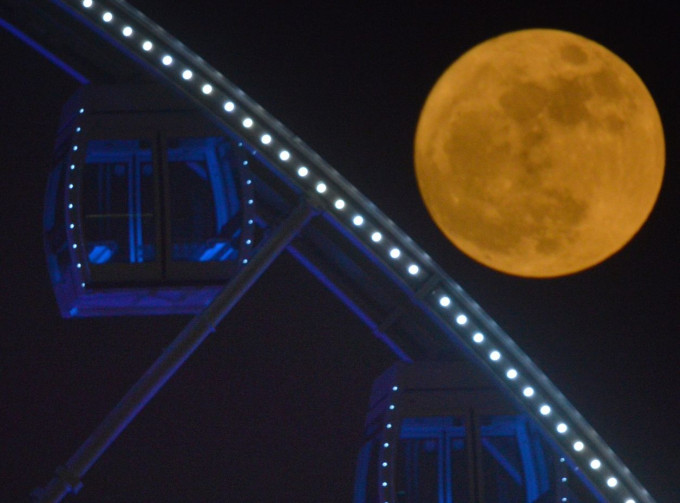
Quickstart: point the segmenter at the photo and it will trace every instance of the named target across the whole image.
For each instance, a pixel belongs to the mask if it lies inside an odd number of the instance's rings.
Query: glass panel
[[[93,140],[88,143],[85,169],[83,174],[82,203],[84,238],[90,262],[94,264],[115,263],[141,263],[156,260],[156,248],[155,180],[151,147],[149,141],[131,140]]]
[[[407,503],[419,503],[438,502],[440,493],[440,479],[439,475],[440,463],[440,438],[434,437],[430,438],[404,439],[400,444],[398,463],[399,470],[397,484],[397,490],[400,501]]]
[[[408,503],[468,503],[470,492],[469,467],[464,423],[461,418],[451,417],[423,417],[419,418],[405,418],[402,423],[397,460],[397,501]]]
[[[480,418],[481,457],[483,476],[483,492],[486,503],[517,503],[527,501],[534,502],[535,496],[528,499],[528,495],[536,491],[534,487],[525,487],[525,474],[523,462],[531,462],[530,445],[522,444],[520,450],[520,443],[518,439],[518,423],[522,425],[521,418],[510,416],[490,416]]]
[[[210,262],[235,259],[237,253],[240,224],[239,214],[240,206],[237,187],[230,157],[230,146],[226,138],[214,137],[206,138],[173,138],[168,140],[168,157],[171,251],[171,260],[176,261]]]
[[[466,441],[463,431],[461,436],[449,436],[450,473],[449,474],[451,495],[453,503],[471,503],[470,497],[469,464],[468,452],[466,449]]]

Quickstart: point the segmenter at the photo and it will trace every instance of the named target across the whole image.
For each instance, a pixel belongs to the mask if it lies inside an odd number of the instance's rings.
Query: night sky
[[[628,11],[617,2],[418,2],[363,2],[362,6],[248,0],[239,2],[138,0],[130,2],[208,61],[304,140],[420,244],[518,343],[586,418],[660,503],[680,502],[680,343],[680,207],[678,62],[680,7],[660,7],[668,2],[640,2]],[[657,206],[639,234],[617,255],[584,273],[553,280],[517,279],[479,266],[454,249],[431,222],[417,192],[412,163],[412,141],[420,108],[437,77],[455,58],[480,41],[508,31],[533,27],[559,28],[579,33],[608,47],[636,69],[657,102],[664,126],[667,152],[666,176]],[[219,327],[84,478],[84,489],[67,502],[242,501],[350,502],[354,469],[371,382],[396,359],[350,311],[285,253],[249,292]],[[51,291],[43,253],[41,231],[44,188],[61,105],[78,86],[71,78],[6,33],[0,31],[0,49],[5,67],[0,77],[2,218],[0,381],[0,502],[26,501],[32,488],[44,485],[188,321],[188,317],[61,320]]]

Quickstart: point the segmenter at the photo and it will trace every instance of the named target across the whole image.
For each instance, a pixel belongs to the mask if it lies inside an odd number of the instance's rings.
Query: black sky
[[[617,2],[572,1],[568,2],[365,2],[354,5],[249,0],[242,2],[136,0],[133,4],[204,58],[303,139],[420,244],[511,335],[603,437],[659,502],[680,502],[680,370],[680,267],[680,211],[678,63],[680,8],[655,1],[625,9]],[[506,31],[534,27],[567,29],[602,43],[629,63],[645,81],[660,110],[667,142],[666,176],[659,201],[647,224],[627,247],[606,262],[581,274],[554,280],[528,280],[505,276],[471,262],[447,243],[430,220],[418,197],[412,166],[412,140],[419,110],[437,76],[460,54],[477,43]],[[354,466],[371,382],[395,359],[354,316],[289,256],[282,256],[86,477],[81,493],[67,501],[266,501],[350,502]],[[41,226],[43,193],[60,107],[77,86],[71,79],[7,34],[0,32],[0,50],[5,68],[0,75],[2,190],[2,326],[0,346],[0,501],[26,501],[31,488],[45,484],[187,321],[185,317],[118,319],[61,320],[51,292],[42,249]]]

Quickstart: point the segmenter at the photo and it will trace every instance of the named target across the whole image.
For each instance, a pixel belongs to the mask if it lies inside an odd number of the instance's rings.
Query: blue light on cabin
[[[114,253],[115,242],[109,245],[103,244],[95,244],[91,250],[88,255],[89,261],[94,264],[102,264],[106,263],[110,260]]]
[[[90,263],[98,265],[109,263],[143,264],[161,259],[161,246],[158,241],[160,234],[169,236],[169,260],[184,262],[208,262],[234,260],[238,254],[238,239],[241,233],[240,224],[241,207],[239,190],[231,168],[231,145],[227,139],[219,137],[202,138],[169,138],[161,167],[153,142],[145,140],[90,140],[87,145],[87,153],[83,174],[81,207],[83,216],[83,232]],[[160,179],[168,180],[166,184],[158,184]]]
[[[237,251],[226,242],[216,242],[201,255],[199,259],[200,262],[206,262],[215,260],[219,260],[221,261],[226,260],[236,255]]]
[[[178,261],[223,261],[234,259],[237,254],[236,244],[241,233],[240,225],[240,216],[242,211],[238,187],[231,167],[234,163],[231,145],[225,138],[212,137],[210,138],[176,138],[168,141],[167,162],[169,185],[168,189],[172,259]]]
[[[530,419],[522,415],[481,415],[471,422],[467,416],[434,416],[406,417],[401,419],[393,473],[397,502],[412,503],[471,503],[470,488],[477,485],[488,503],[546,503],[558,500],[579,503],[600,501],[575,477],[565,477],[568,466],[546,441]],[[360,452],[354,503],[368,503],[371,483],[388,489],[389,483],[382,479],[371,481],[371,464],[376,463],[377,438],[368,442]],[[390,463],[382,460],[378,466],[384,470],[390,469]],[[381,440],[380,447],[387,446]]]
[[[156,260],[156,226],[158,218],[155,208],[155,196],[156,176],[153,162],[151,142],[143,140],[90,140],[87,145],[86,158],[82,173],[81,197],[82,231],[90,262],[94,264],[113,263],[140,263]]]
[[[44,222],[46,252],[51,281],[63,316],[107,316],[113,314],[165,314],[195,312],[202,309],[218,283],[232,277],[254,251],[259,235],[254,217],[257,205],[254,188],[255,184],[249,169],[252,153],[240,142],[192,116],[177,124],[157,126],[159,115],[153,110],[129,115],[127,108],[112,114],[99,115],[91,122],[93,110],[69,103],[65,110],[70,134],[59,139],[47,192]],[[89,86],[78,97],[82,100],[110,95],[115,98],[117,91]]]
[[[557,445],[548,438],[532,418],[518,412],[499,394],[491,394],[488,388],[458,372],[449,375],[445,367],[423,362],[419,366],[387,371],[374,385],[366,427],[366,440],[358,454],[353,503],[387,502],[392,503],[540,503],[605,503],[603,499]],[[588,449],[584,442],[576,442],[575,451]],[[441,385],[456,376],[460,381],[452,385]],[[395,384],[394,371],[399,377],[401,384]],[[612,476],[611,484],[618,485],[618,480]],[[407,370],[414,367],[418,373]]]

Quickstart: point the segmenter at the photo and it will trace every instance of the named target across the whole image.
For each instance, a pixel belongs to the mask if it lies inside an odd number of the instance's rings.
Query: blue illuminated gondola
[[[523,413],[476,367],[463,361],[454,363],[419,362],[395,364],[374,382],[365,429],[366,440],[358,458],[355,486],[354,503],[367,503],[377,501],[393,501],[401,503],[562,503],[594,503],[600,500],[574,467],[541,432],[540,428],[530,417]]]
[[[251,159],[242,144],[212,125],[192,107],[156,87],[108,86],[85,86],[64,107],[58,136],[54,166],[49,182],[44,223],[45,239],[50,275],[61,312],[64,317],[110,315],[191,313],[202,309],[251,253],[255,228],[253,189],[249,166]]]

